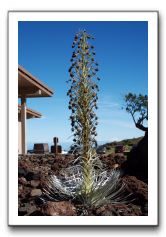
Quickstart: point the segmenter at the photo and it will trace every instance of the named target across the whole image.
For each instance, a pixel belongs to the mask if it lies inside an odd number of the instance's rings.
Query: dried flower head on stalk
[[[70,79],[71,84],[70,88],[67,93],[70,99],[69,102],[69,109],[71,110],[71,114],[70,118],[71,122],[71,129],[74,134],[73,147],[76,152],[83,169],[83,180],[84,180],[82,189],[86,193],[90,192],[92,188],[92,175],[94,164],[95,162],[99,164],[96,153],[95,148],[97,144],[96,139],[97,134],[96,129],[98,119],[94,111],[98,108],[97,103],[98,98],[97,93],[99,89],[96,82],[99,78],[97,76],[98,68],[98,64],[94,58],[95,53],[94,50],[94,46],[89,41],[95,39],[84,30],[76,34],[72,47],[74,51],[71,59],[72,63],[69,69]]]
[[[73,146],[77,152],[82,155],[88,160],[88,154],[90,149],[95,148],[97,143],[95,138],[97,135],[96,129],[97,121],[97,117],[94,111],[97,109],[97,102],[98,98],[97,93],[99,89],[95,81],[97,78],[96,73],[98,70],[98,63],[94,59],[94,47],[88,41],[93,38],[85,31],[81,31],[75,36],[72,48],[74,48],[74,51],[72,55],[72,63],[69,69],[70,78],[71,86],[67,93],[70,99],[69,102],[69,109],[71,110],[71,114],[70,118],[71,122],[71,129],[74,133]]]

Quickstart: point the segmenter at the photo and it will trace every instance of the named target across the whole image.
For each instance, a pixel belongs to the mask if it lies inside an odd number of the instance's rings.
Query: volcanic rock
[[[113,153],[108,155],[103,155],[102,154],[101,159],[106,166],[107,168],[112,169],[116,168],[120,168],[123,163],[127,160],[126,156],[123,155],[125,154],[117,154]]]
[[[123,181],[127,186],[128,190],[137,196],[137,199],[139,196],[139,201],[146,202],[148,201],[148,185],[142,181],[138,180],[135,176],[125,176],[123,177]]]
[[[144,182],[148,183],[148,132],[146,132],[145,135],[140,141],[137,145],[137,146],[132,149],[129,154],[127,160],[122,166],[122,171],[123,173],[128,175],[135,176],[140,180],[144,181]]]
[[[140,207],[135,205],[129,204],[130,205],[121,204],[117,204],[111,205],[113,204],[108,204],[106,205],[105,205],[101,207],[96,210],[96,214],[102,216],[140,216],[142,214],[141,209]]]
[[[24,176],[28,175],[27,174],[27,170],[25,168],[19,167],[18,168],[18,175],[19,177]]]
[[[27,185],[28,183],[26,179],[27,178],[21,177],[19,178],[18,179],[18,183],[20,184]]]
[[[50,216],[75,216],[76,214],[76,209],[73,204],[72,204],[68,201],[53,202],[49,201],[48,201],[46,205],[44,205],[43,209],[42,207],[43,214]]]
[[[32,189],[31,194],[30,193],[31,197],[40,196],[42,195],[42,193],[41,189]]]
[[[123,178],[123,182],[126,184],[126,188],[130,191],[129,192],[133,193],[133,199],[134,199],[133,203],[136,205],[141,206],[142,214],[143,215],[148,215],[148,185],[142,181],[138,180],[135,176],[124,176]]]
[[[33,188],[35,188],[39,186],[40,184],[40,180],[31,180],[30,183]]]
[[[133,194],[134,201],[128,205],[124,205],[108,206],[101,207],[96,210],[90,210],[84,211],[84,207],[82,210],[82,203],[80,209],[78,204],[74,204],[69,201],[65,201],[53,202],[42,192],[46,185],[46,181],[49,175],[53,174],[59,177],[62,175],[62,170],[70,165],[73,160],[73,155],[56,155],[48,154],[46,155],[25,155],[19,156],[18,165],[18,170],[19,174],[18,181],[18,215],[58,215],[64,216],[83,215],[140,215],[144,216],[148,215],[148,185],[138,179],[134,176],[125,176],[121,179],[126,185],[127,190]],[[110,155],[102,155],[101,159],[106,169],[119,168],[127,158],[121,154],[112,154]]]
[[[40,174],[39,173],[29,172],[28,172],[26,176],[26,178],[28,181],[35,180],[39,180],[40,178]]]
[[[18,214],[19,216],[23,216],[27,214],[27,208],[25,207],[20,207],[18,210]]]

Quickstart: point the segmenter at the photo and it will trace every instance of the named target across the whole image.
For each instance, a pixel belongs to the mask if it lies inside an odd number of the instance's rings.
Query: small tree
[[[141,94],[137,95],[132,93],[129,93],[124,96],[125,106],[126,112],[130,114],[131,115],[134,122],[135,126],[143,131],[148,131],[148,127],[145,127],[144,122],[148,120],[148,97],[147,95],[143,95]]]

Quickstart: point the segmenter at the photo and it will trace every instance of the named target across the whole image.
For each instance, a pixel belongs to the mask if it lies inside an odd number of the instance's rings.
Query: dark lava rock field
[[[21,216],[66,216],[76,216],[80,215],[99,216],[118,216],[116,215],[125,216],[143,216],[148,215],[148,184],[140,180],[133,176],[126,174],[121,177],[122,180],[126,185],[127,190],[132,194],[132,200],[129,204],[125,205],[120,203],[115,205],[109,204],[100,207],[100,208],[83,211],[81,205],[70,201],[62,200],[54,202],[49,200],[45,200],[43,194],[43,190],[47,177],[51,174],[60,175],[60,170],[69,166],[71,161],[73,160],[73,155],[56,155],[52,154],[38,155],[34,155],[24,155],[19,156],[18,163],[18,215]],[[122,154],[112,154],[107,156],[102,154],[100,158],[103,163],[103,165],[107,170],[112,169],[121,169],[121,165],[125,162],[127,158]]]

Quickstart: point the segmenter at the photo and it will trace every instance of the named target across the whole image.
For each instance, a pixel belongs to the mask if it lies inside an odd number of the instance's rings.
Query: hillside
[[[140,137],[136,138],[126,139],[119,141],[115,141],[108,143],[98,146],[97,150],[100,151],[104,149],[106,149],[106,150],[108,153],[113,152],[114,149],[116,145],[120,145],[120,144],[125,146],[125,150],[128,151],[132,148],[132,146],[138,143],[143,137]]]

